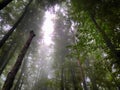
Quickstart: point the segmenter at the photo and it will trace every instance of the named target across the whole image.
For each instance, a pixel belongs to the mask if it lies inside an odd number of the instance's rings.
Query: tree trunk
[[[65,86],[65,90],[70,90],[68,84],[69,84],[68,79],[67,73],[68,73],[67,69],[66,68],[64,78]]]
[[[12,0],[2,0],[0,3],[0,10],[7,6],[11,1],[14,1]]]
[[[27,51],[27,49],[28,49],[30,44],[32,40],[35,35],[33,31],[31,31],[28,39],[26,43],[22,49],[19,55],[15,64],[9,73],[8,72],[7,78],[3,86],[2,90],[10,90],[13,85],[14,80],[17,73],[22,63],[22,61]]]
[[[115,47],[112,43],[111,41],[106,34],[104,30],[101,29],[101,28],[96,21],[94,17],[94,15],[90,14],[90,17],[98,30],[102,36],[107,46],[110,50],[111,52],[114,56],[114,57],[117,61],[115,62],[120,62],[120,56],[119,58],[118,53],[115,48]]]
[[[30,0],[28,4],[26,6],[24,11],[22,15],[18,20],[13,26],[5,35],[0,42],[0,48],[3,46],[6,41],[10,36],[11,34],[12,36],[12,34],[16,27],[17,27],[24,17],[27,11],[30,4],[31,4],[32,0]]]
[[[22,76],[23,72],[21,71],[18,79],[15,85],[13,90],[21,90],[18,88],[21,88],[19,87],[23,85],[21,85],[22,83]]]
[[[15,85],[13,90],[21,90],[21,89],[23,82],[23,78],[24,76],[23,75],[25,71],[26,62],[28,58],[25,58],[23,61],[22,66],[21,64],[21,69],[20,74]],[[28,52],[27,55],[26,57],[28,57]]]
[[[84,90],[88,90],[85,78],[85,75],[83,69],[79,60],[79,59],[80,58],[78,54],[78,65],[80,68],[80,76],[82,80],[83,84],[83,86]],[[75,35],[73,31],[70,32],[72,32],[74,36],[73,37],[73,41],[75,44],[76,46],[77,42],[77,39],[76,41]],[[79,54],[80,53],[78,47],[76,47],[76,52]],[[80,86],[81,86],[81,85],[80,84]]]
[[[0,55],[0,69],[2,67],[3,64],[6,60],[8,58],[9,55],[11,50],[12,50],[12,48],[14,48],[14,42],[11,42],[10,45],[7,46],[8,48],[5,47],[5,50],[2,51],[3,53],[1,53],[1,55]],[[12,46],[13,46],[13,47]],[[12,47],[12,48],[11,48]]]
[[[64,79],[63,71],[63,67],[62,65],[61,72],[61,90],[64,90],[64,83],[63,79]]]
[[[12,42],[8,49],[5,53],[5,55],[4,55],[2,59],[1,57],[1,62],[3,59],[3,62],[1,66],[0,67],[0,77],[3,71],[7,65],[9,61],[12,57],[13,56],[15,51],[16,51],[17,46],[13,47],[13,49],[11,53],[10,50],[13,44]],[[6,59],[3,58],[7,57]]]
[[[70,69],[71,73],[71,78],[73,83],[74,89],[74,90],[78,90],[78,89],[75,77],[75,73],[71,65]]]
[[[92,90],[98,90],[98,88],[96,84],[97,84],[95,78],[95,76],[94,76],[92,67],[90,67],[90,63],[88,59],[87,58],[85,65],[86,63],[86,66],[88,70],[88,74],[91,81],[92,86]]]
[[[79,60],[78,61],[78,65],[80,68],[80,72],[81,76],[80,74],[83,84],[84,90],[88,90],[86,82],[85,77],[83,70],[83,69]]]

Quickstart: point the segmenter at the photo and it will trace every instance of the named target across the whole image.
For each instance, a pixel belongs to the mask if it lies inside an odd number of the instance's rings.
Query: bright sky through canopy
[[[43,40],[46,45],[49,45],[53,43],[52,40],[52,34],[54,30],[54,25],[53,20],[55,17],[55,15],[50,13],[49,11],[46,11],[45,15],[45,19],[42,29],[44,35],[43,36]]]

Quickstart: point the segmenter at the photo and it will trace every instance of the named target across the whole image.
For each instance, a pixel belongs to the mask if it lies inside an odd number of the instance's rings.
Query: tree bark
[[[0,10],[7,6],[11,1],[14,1],[12,0],[2,0],[0,3]]]
[[[28,53],[27,54],[26,58],[27,56],[27,58],[24,59],[22,65],[21,64],[21,69],[20,74],[16,83],[14,86],[14,89],[12,90],[21,90],[21,89],[23,82],[23,78],[24,76],[23,75],[25,71],[26,62],[28,58]]]
[[[30,0],[28,4],[27,4],[23,13],[19,19],[18,20],[13,26],[6,34],[2,39],[0,42],[0,48],[3,46],[6,41],[10,36],[11,34],[12,36],[12,34],[15,29],[20,23],[24,17],[27,11],[30,4],[31,4],[32,0]]]
[[[10,90],[13,85],[14,80],[17,73],[22,63],[24,57],[27,51],[32,40],[35,35],[33,31],[31,31],[28,39],[26,43],[22,49],[19,55],[15,64],[9,73],[8,72],[7,78],[3,86],[2,90]]]

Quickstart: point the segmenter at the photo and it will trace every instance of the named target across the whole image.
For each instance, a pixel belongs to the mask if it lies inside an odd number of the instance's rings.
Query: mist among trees
[[[120,90],[120,0],[58,0],[0,0],[0,90]]]

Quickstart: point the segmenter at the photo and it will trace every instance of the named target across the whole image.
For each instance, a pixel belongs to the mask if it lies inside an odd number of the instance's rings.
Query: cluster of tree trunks
[[[20,23],[24,17],[27,11],[30,4],[31,4],[32,0],[30,0],[28,4],[27,4],[23,13],[19,19],[18,20],[13,26],[6,34],[2,39],[0,42],[0,48],[4,45],[7,40],[12,34],[16,28]],[[5,0],[3,0],[3,1],[4,1]]]
[[[3,86],[2,90],[10,90],[13,85],[14,80],[17,73],[22,63],[24,57],[30,44],[32,40],[35,35],[33,31],[31,31],[28,39],[26,43],[22,49],[19,55],[15,64],[9,73],[8,72],[7,78]]]
[[[2,90],[10,90],[13,85],[14,80],[17,73],[22,63],[22,61],[25,55],[30,44],[32,40],[35,35],[33,31],[30,31],[30,34],[28,39],[26,43],[22,49],[19,55],[15,64],[9,73],[8,72],[7,78],[3,86]],[[1,48],[12,34],[17,27],[20,23],[24,17],[28,9],[28,8],[33,0],[30,0],[28,4],[26,6],[22,14],[18,20],[8,32],[6,33],[2,39],[1,41],[0,39],[0,48]],[[8,52],[5,53],[7,55],[4,55],[3,56],[1,59],[4,59],[4,56],[8,55],[7,56],[9,57],[3,62],[2,61],[3,60],[0,60],[2,63],[1,62],[0,69],[0,75],[1,75],[8,62],[11,57],[10,57],[12,53],[13,54],[13,52],[11,53],[11,52],[8,51],[10,51],[11,47],[12,44],[13,46],[14,42],[14,40],[10,45],[7,50]],[[0,1],[0,10],[1,10],[9,4],[9,3],[13,1],[14,0],[4,0]],[[13,50],[14,52],[17,47],[14,47]]]
[[[35,35],[33,31],[32,32],[31,30],[30,35],[26,43],[22,49],[20,54],[19,55],[15,64],[9,73],[8,72],[7,78],[2,89],[3,90],[10,90],[13,85],[14,80],[17,73],[22,63],[22,61],[32,40]],[[116,62],[120,62],[119,51],[118,53],[115,47],[111,41],[106,34],[104,30],[102,30],[100,26],[98,24],[94,16],[94,14],[93,16],[90,12],[90,17],[94,24],[98,30],[99,32],[102,36],[106,44],[110,50],[111,52],[114,56],[116,60]],[[27,11],[29,6],[33,0],[30,0],[28,4],[27,4],[23,13],[18,20],[8,32],[2,39],[0,42],[0,48],[1,48],[12,34],[16,28],[20,23],[24,17]],[[78,65],[80,68],[81,76],[80,74],[83,84],[84,90],[88,90],[85,79],[85,75],[83,71],[83,69],[81,65],[80,60],[78,60]],[[14,0],[2,0],[0,3],[0,10],[1,10],[5,7],[11,2]],[[71,67],[70,71],[71,71],[72,80],[74,85],[74,89],[77,90],[78,90],[78,88],[75,83],[76,83],[75,78],[74,79],[75,75],[73,70]],[[64,90],[64,82],[63,80],[64,76],[63,72],[64,74],[64,68],[62,68],[61,71],[61,90]],[[0,71],[0,76],[1,74],[8,62],[8,60],[7,60],[2,64],[0,63],[1,64]],[[98,89],[96,85],[93,82],[93,89],[97,90]],[[91,77],[91,81],[95,82],[94,81],[92,78],[92,75]],[[120,90],[120,86],[118,85],[117,86]],[[8,48],[8,52],[9,50],[11,46]],[[9,60],[9,57],[8,58]]]

